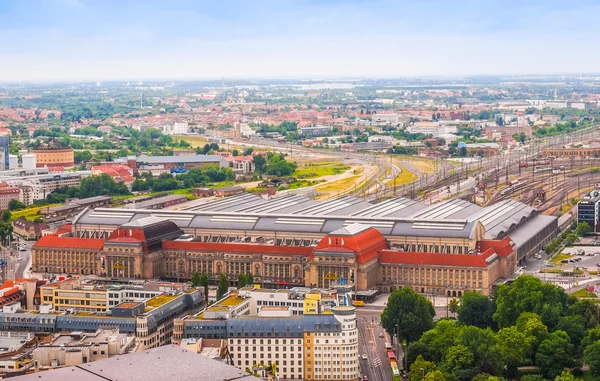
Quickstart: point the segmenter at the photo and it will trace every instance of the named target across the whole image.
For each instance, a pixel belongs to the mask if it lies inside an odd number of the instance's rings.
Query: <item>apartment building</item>
[[[276,364],[277,378],[289,380],[357,380],[359,375],[358,362],[358,336],[355,308],[343,304],[349,300],[349,287],[327,290],[296,288],[289,290],[269,290],[246,287],[238,291],[233,292],[199,314],[175,320],[174,341],[178,342],[187,338],[219,338],[227,340],[227,349],[234,366],[244,370],[253,370],[259,363],[268,366]],[[302,307],[297,306],[289,303],[299,303]]]
[[[20,195],[20,189],[18,188],[9,187],[7,183],[0,183],[0,210],[8,209],[9,204],[11,200],[15,200],[19,201],[21,196]]]
[[[78,279],[72,278],[67,280],[55,283],[51,283],[40,287],[41,304],[51,304],[54,311],[70,311],[93,312],[103,312],[107,311],[107,287],[89,284],[84,284]]]

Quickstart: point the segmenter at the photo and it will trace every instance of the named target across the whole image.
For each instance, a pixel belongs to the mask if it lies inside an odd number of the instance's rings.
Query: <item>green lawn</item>
[[[343,164],[339,162],[318,162],[299,166],[295,171],[292,176],[305,179],[325,176],[339,174],[343,173],[351,169],[350,167]]]
[[[581,298],[597,298],[596,294],[593,292],[585,290],[587,289],[583,289],[572,293],[569,295]]]
[[[550,261],[556,265],[560,265],[562,260],[569,259],[575,256],[573,255],[564,254],[560,254],[556,256]]]
[[[43,217],[40,215],[38,215],[38,211],[44,209],[54,207],[62,204],[51,204],[49,205],[42,206],[36,207],[32,207],[20,210],[14,211],[11,212],[11,215],[12,219],[16,219],[22,217],[23,217],[28,220],[33,220],[38,217]]]

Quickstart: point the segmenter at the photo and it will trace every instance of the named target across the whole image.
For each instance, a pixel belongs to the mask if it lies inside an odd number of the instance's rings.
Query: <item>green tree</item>
[[[531,352],[531,345],[524,334],[518,331],[516,327],[512,326],[513,327],[503,328],[497,334],[497,344],[503,361],[509,374],[516,373],[516,368],[521,365],[524,364],[529,357]]]
[[[584,354],[585,363],[589,366],[591,374],[596,377],[600,379],[600,341],[596,341],[596,342],[590,345],[585,349]]]
[[[244,156],[248,156],[253,154],[254,150],[254,148],[250,147],[244,150],[242,155]]]
[[[492,326],[494,322],[492,318],[495,311],[495,304],[486,296],[473,291],[464,292],[458,311],[458,321],[463,324],[468,325],[473,325],[482,328],[484,328]]]
[[[249,272],[246,276],[246,284],[253,287],[254,286],[254,282],[253,275],[250,273]]]
[[[454,316],[456,316],[456,313],[459,311],[460,305],[459,299],[453,298],[448,302],[448,308],[451,313],[453,313]]]
[[[449,348],[446,353],[443,363],[443,368],[448,372],[452,374],[456,374],[462,371],[472,368],[474,361],[474,355],[466,346],[462,345],[456,345]]]
[[[575,348],[576,352],[579,352],[579,347],[581,342],[585,335],[585,319],[581,316],[565,316],[560,318],[559,323],[556,329],[566,332]]]
[[[491,375],[487,373],[481,373],[473,377],[471,381],[503,381],[503,379],[499,377]],[[523,380],[522,378],[521,381]]]
[[[407,348],[406,360],[408,365],[412,364],[416,359],[416,358],[420,356],[429,361],[433,360],[433,355],[429,345],[419,340],[420,341],[413,342],[408,345]]]
[[[261,174],[265,172],[267,166],[267,162],[264,156],[260,154],[256,154],[253,158],[253,161],[255,168],[256,171]]]
[[[235,150],[232,150],[232,156],[237,157],[235,156],[239,156],[239,151],[237,149],[233,149]]]
[[[600,326],[597,326],[587,331],[581,343],[582,347],[586,348],[587,347],[593,344],[597,341],[600,340]]]
[[[537,348],[542,341],[547,337],[548,333],[548,329],[543,323],[540,318],[538,314],[527,312],[523,312],[517,320],[516,325],[517,330],[525,335],[530,344],[532,348],[532,352],[535,352]]]
[[[576,234],[577,234],[580,236],[590,233],[591,229],[591,228],[587,222],[580,222],[582,223],[578,223],[577,227],[575,230]]]
[[[10,200],[8,206],[8,210],[12,211],[26,208],[26,205],[23,203],[15,199],[11,199],[13,200]]]
[[[530,375],[525,375],[522,377],[521,377],[520,381],[548,381],[546,378],[541,375],[536,374],[532,374]]]
[[[191,282],[193,286],[197,287],[201,285],[201,276],[198,272],[194,272],[193,276],[192,277]]]
[[[6,209],[2,211],[2,213],[1,218],[3,222],[8,222],[10,220],[11,216],[11,212],[7,209]]]
[[[229,286],[229,282],[226,275],[221,273],[220,278],[217,287],[217,300],[219,300],[227,293]]]
[[[205,300],[208,305],[209,290],[208,287],[208,278],[207,274],[204,273],[200,276],[199,285],[203,287],[204,291]]]
[[[593,301],[585,299],[578,299],[575,303],[570,306],[567,313],[570,315],[580,316],[584,318],[585,325],[586,329],[589,329],[598,326],[598,306]]]
[[[554,379],[556,380],[554,381],[583,381],[582,379],[574,377],[573,374],[568,371],[564,371]]]
[[[444,319],[437,323],[434,328],[424,333],[418,341],[428,346],[431,351],[432,357],[432,361],[436,362],[441,362],[444,358],[448,349],[453,346],[460,332],[460,328],[455,321]]]
[[[442,372],[438,370],[434,370],[426,374],[424,378],[421,380],[426,381],[446,381],[446,378]]]
[[[455,342],[465,346],[473,353],[476,367],[483,372],[493,374],[497,374],[502,367],[501,356],[497,341],[496,336],[490,328],[484,329],[473,326],[465,326],[460,332]]]
[[[396,328],[399,338],[408,342],[416,341],[426,331],[432,328],[435,311],[430,301],[423,296],[415,292],[412,288],[405,287],[396,290],[389,296],[387,304],[381,316],[381,324],[391,336]]]
[[[496,304],[497,308],[493,318],[497,323],[500,328],[507,327],[514,325],[522,312],[536,312],[541,318],[543,323],[551,330],[555,328],[561,316],[566,309],[569,301],[569,297],[561,287],[548,283],[544,283],[538,278],[531,275],[521,275],[510,285],[503,285],[498,288],[496,295]]]
[[[418,356],[416,360],[411,364],[409,373],[408,374],[409,381],[419,381],[423,380],[424,376],[430,372],[437,370],[436,366],[433,362],[424,360],[421,356]]]
[[[549,335],[540,345],[535,356],[536,364],[540,368],[543,375],[548,378],[554,378],[560,374],[564,368],[570,366],[572,363],[573,346],[568,335],[563,331],[555,331]]]
[[[239,289],[243,288],[247,284],[247,280],[245,275],[242,273],[241,272],[238,276],[237,284],[237,288]]]

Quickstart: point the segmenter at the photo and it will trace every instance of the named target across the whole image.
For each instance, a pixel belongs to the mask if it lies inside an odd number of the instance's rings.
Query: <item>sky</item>
[[[558,74],[600,71],[599,26],[600,0],[302,0],[0,0],[0,80],[21,81],[185,79],[252,78],[319,78],[435,76],[513,74]]]

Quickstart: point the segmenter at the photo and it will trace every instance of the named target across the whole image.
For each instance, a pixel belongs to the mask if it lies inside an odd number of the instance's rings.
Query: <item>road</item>
[[[380,317],[383,307],[379,308],[372,308],[367,307],[357,309],[359,340],[360,371],[363,376],[367,376],[370,381],[389,381],[393,379],[392,371],[389,364],[385,348],[385,343],[390,341],[389,337],[381,326],[380,321]],[[364,354],[368,357],[366,360],[362,358]]]

